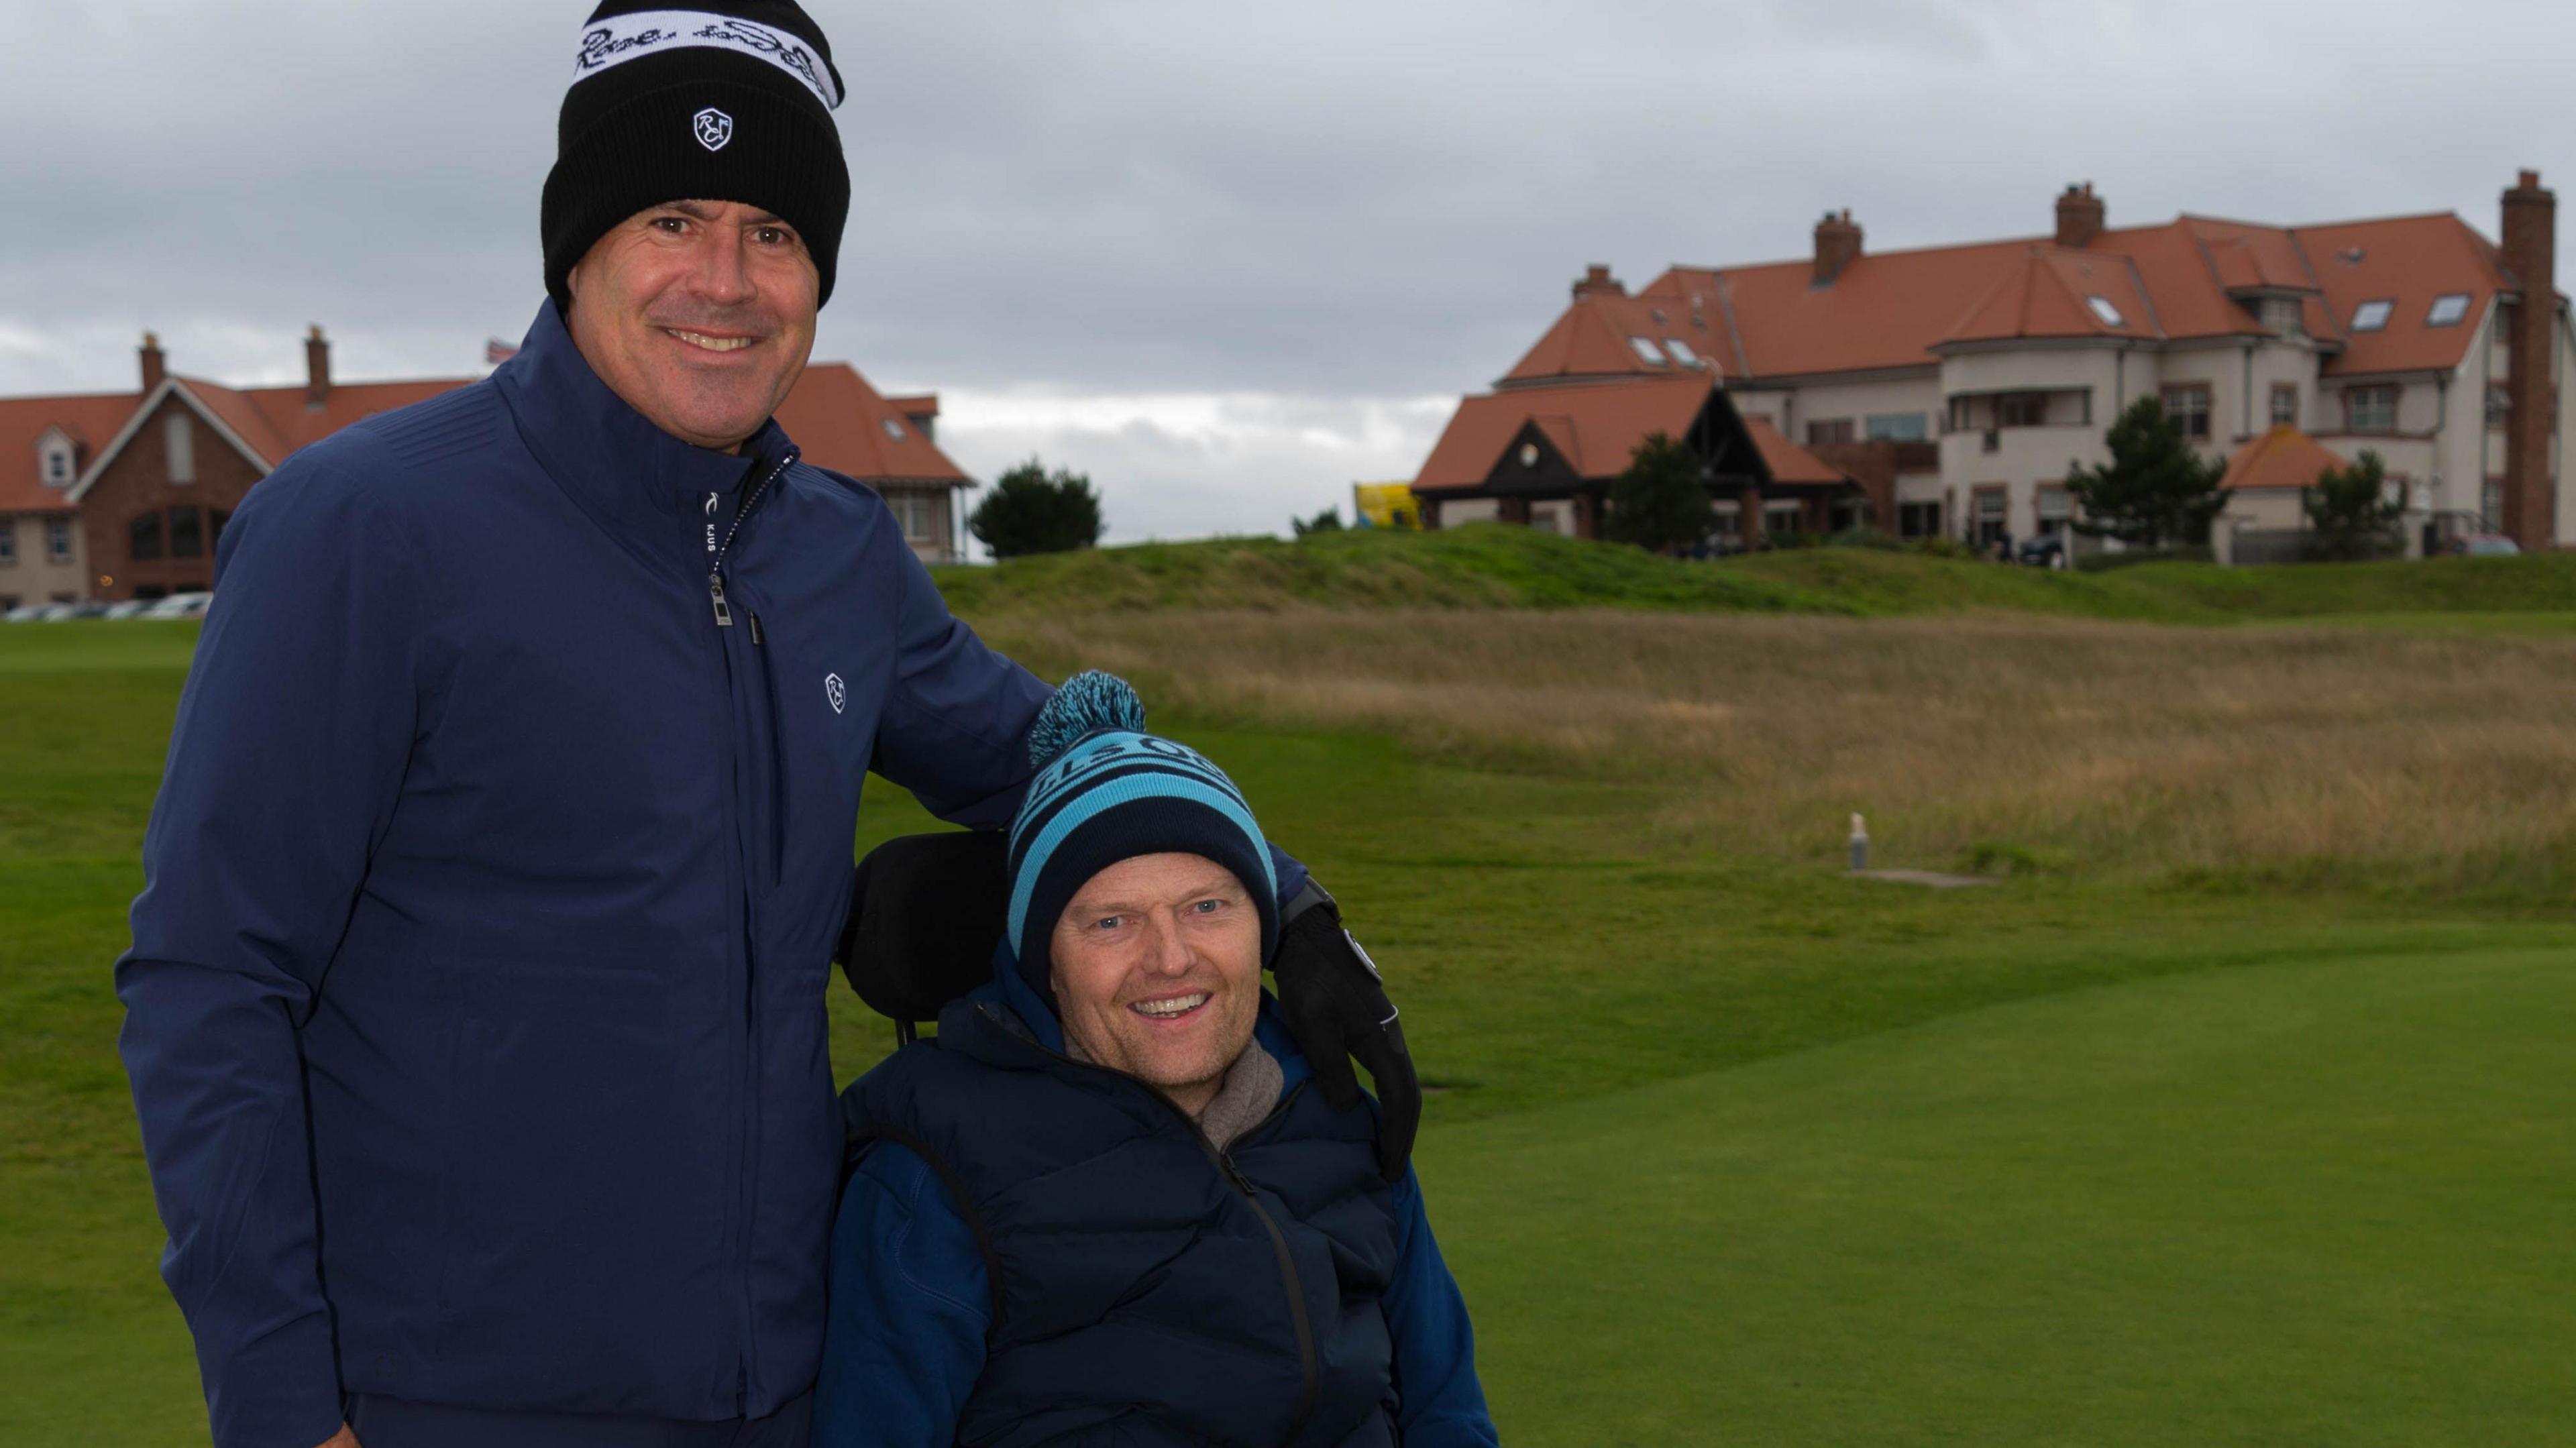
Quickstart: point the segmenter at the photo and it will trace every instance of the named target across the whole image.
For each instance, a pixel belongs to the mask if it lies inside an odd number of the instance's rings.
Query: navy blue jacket
[[[1061,1027],[1005,956],[995,981],[944,1012],[938,1037],[904,1049],[845,1093],[845,1112],[864,1130],[892,1127],[900,1137],[864,1139],[834,1233],[830,1317],[813,1427],[815,1448],[927,1448],[1084,1442],[1489,1448],[1497,1441],[1474,1367],[1472,1331],[1457,1288],[1440,1257],[1411,1171],[1392,1190],[1378,1177],[1369,1112],[1333,1113],[1307,1085],[1311,1072],[1266,1000],[1255,1038],[1284,1068],[1279,1112],[1214,1159],[1196,1130],[1144,1085],[1061,1059]],[[1296,1260],[1305,1322],[1289,1306],[1274,1248]],[[1250,1204],[1258,1202],[1283,1235],[1274,1245]]]
[[[195,1335],[218,1448],[297,1448],[335,1432],[344,1391],[491,1408],[712,1420],[767,1413],[812,1385],[820,1346],[827,1239],[843,1147],[825,1042],[824,981],[848,903],[861,781],[872,766],[953,822],[1002,827],[1026,785],[1025,727],[1051,691],[954,621],[875,494],[806,464],[773,423],[739,456],[702,451],[663,434],[594,376],[549,304],[518,355],[486,382],[355,426],[296,455],[252,490],[221,538],[217,593],[181,703],[117,987],[129,1013],[122,1039],[168,1244],[163,1271]]]

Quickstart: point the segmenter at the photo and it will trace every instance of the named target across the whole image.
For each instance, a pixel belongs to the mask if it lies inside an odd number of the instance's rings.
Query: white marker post
[[[1862,813],[1854,812],[1851,817],[1851,833],[1849,839],[1849,867],[1852,873],[1866,872],[1868,865],[1868,853],[1869,841]]]

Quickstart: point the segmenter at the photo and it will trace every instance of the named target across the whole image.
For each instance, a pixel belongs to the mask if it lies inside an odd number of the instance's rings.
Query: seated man
[[[1191,749],[1144,733],[1142,709],[1124,683],[1098,673],[1071,680],[1032,728],[1032,752],[1043,765],[1010,832],[1008,918],[993,980],[943,1009],[937,1036],[908,1045],[852,1086],[844,1100],[858,1152],[834,1229],[827,1332],[813,1437],[816,1448],[949,1448],[950,1444],[1280,1445],[1490,1448],[1497,1441],[1476,1375],[1466,1308],[1432,1238],[1413,1173],[1390,1186],[1377,1169],[1373,1107],[1335,1112],[1316,1091],[1260,980],[1279,926],[1265,839],[1229,778]]]

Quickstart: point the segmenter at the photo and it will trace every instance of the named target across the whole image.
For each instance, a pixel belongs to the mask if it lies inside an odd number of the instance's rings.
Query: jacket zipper
[[[738,679],[730,649],[719,643],[719,654],[726,674],[728,737],[735,740],[732,846],[741,893],[744,967],[743,1060],[744,1121],[737,1165],[735,1251],[743,1314],[736,1387],[738,1409],[748,1405],[757,1368],[756,1312],[750,1281],[752,1181],[757,1172],[759,1079],[759,1024],[756,951],[758,939],[756,865],[743,840],[741,811],[746,801],[740,791],[741,747],[733,689],[748,682]],[[800,456],[792,447],[753,482],[721,540],[713,548],[708,584],[716,624],[721,630],[733,627],[732,611],[724,590],[724,562],[742,529],[770,485]]]
[[[732,612],[724,591],[723,567],[726,556],[744,524],[770,484],[784,472],[799,456],[797,449],[789,448],[779,459],[775,465],[755,481],[735,515],[728,530],[715,550],[708,579],[714,615],[718,627],[733,627]]]
[[[987,1004],[979,1003],[977,1009],[996,1025],[1052,1059],[1141,1088],[1178,1118],[1224,1177],[1243,1196],[1270,1237],[1288,1299],[1301,1365],[1301,1392],[1290,1429],[1282,1441],[1282,1448],[1294,1443],[1307,1426],[1316,1409],[1320,1392],[1319,1358],[1300,1277],[1286,1235],[1258,1198],[1256,1188],[1225,1149],[1219,1149],[1196,1120],[1162,1093],[1131,1076],[1051,1050],[1002,1021]],[[1237,1142],[1249,1141],[1280,1119],[1309,1083],[1300,1082],[1262,1120],[1235,1137]]]

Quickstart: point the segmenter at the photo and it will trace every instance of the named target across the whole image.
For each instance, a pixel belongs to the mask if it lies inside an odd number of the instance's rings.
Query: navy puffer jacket
[[[1140,1080],[1051,1051],[1016,1023],[998,988],[986,987],[943,1010],[937,1036],[908,1046],[864,1078],[846,1097],[858,1141],[883,1136],[919,1154],[950,1182],[999,1287],[983,1365],[958,1421],[957,1442],[977,1448],[1200,1448],[1394,1448],[1393,1347],[1382,1303],[1397,1267],[1397,1213],[1374,1156],[1374,1118],[1366,1107],[1336,1112],[1309,1086],[1293,1088],[1271,1117],[1219,1152],[1189,1116]]]

